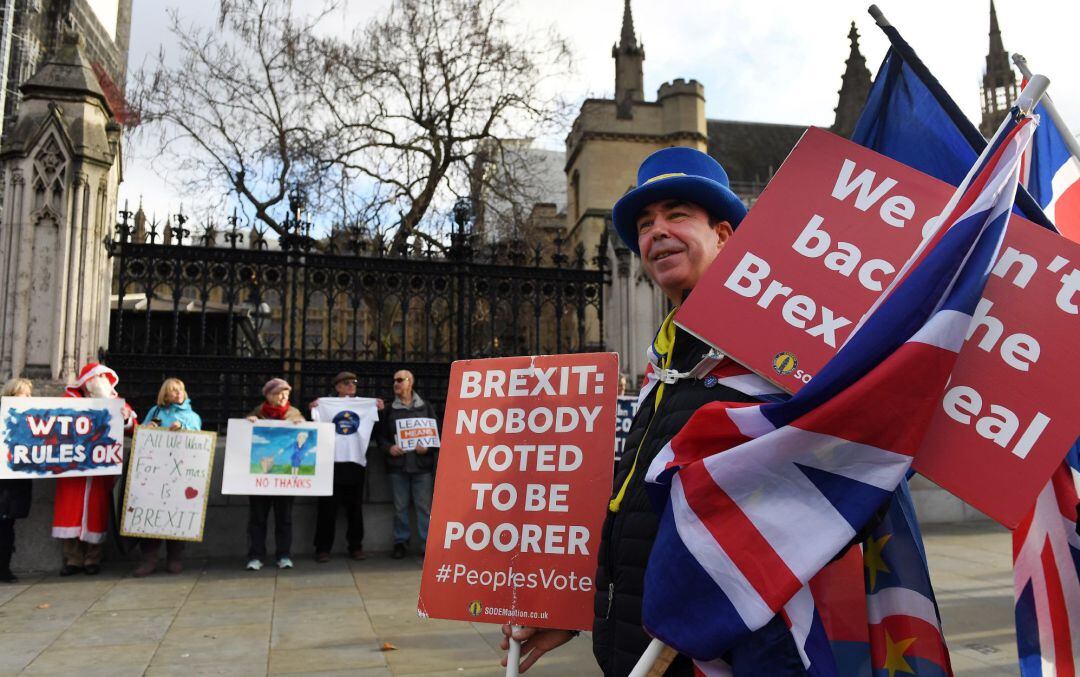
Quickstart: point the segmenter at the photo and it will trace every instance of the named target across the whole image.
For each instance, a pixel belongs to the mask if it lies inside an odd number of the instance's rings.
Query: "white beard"
[[[88,395],[93,398],[110,398],[115,397],[115,393],[111,385],[105,377],[98,376],[92,379],[83,386]]]

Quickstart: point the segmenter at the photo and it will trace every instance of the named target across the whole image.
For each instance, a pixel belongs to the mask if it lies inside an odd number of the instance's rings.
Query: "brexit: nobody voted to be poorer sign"
[[[538,626],[586,629],[591,623],[591,597],[604,508],[611,484],[618,364],[614,353],[507,358],[455,362],[452,370],[418,611],[425,616],[496,623],[525,621]]]

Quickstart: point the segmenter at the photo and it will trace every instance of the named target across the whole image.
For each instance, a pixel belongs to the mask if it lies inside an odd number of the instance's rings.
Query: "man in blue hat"
[[[628,675],[651,640],[642,629],[641,614],[645,570],[660,520],[645,492],[644,474],[655,456],[701,406],[714,401],[757,402],[757,395],[779,391],[746,372],[751,386],[730,387],[713,373],[723,359],[703,342],[673,324],[674,309],[660,327],[648,352],[651,362],[635,418],[626,439],[602,533],[594,603],[593,650],[600,667],[608,677]],[[641,258],[642,268],[676,308],[685,300],[732,235],[748,210],[730,189],[726,171],[711,156],[691,148],[675,147],[659,150],[645,159],[638,170],[637,185],[614,205],[612,225],[623,242]],[[753,634],[726,656],[736,676],[768,666],[770,675],[804,674],[804,668],[794,641],[780,617]],[[575,634],[568,631],[521,628],[513,629],[513,637],[523,642],[519,670],[524,671],[548,651],[568,641]],[[677,656],[664,674],[671,676],[693,675],[693,666],[685,656]],[[511,634],[510,626],[504,626],[504,635]]]

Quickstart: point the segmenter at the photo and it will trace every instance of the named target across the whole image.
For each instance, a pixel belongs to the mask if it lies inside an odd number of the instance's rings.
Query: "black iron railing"
[[[404,367],[416,374],[418,391],[441,405],[451,362],[455,359],[597,350],[603,346],[603,289],[608,275],[605,256],[591,256],[557,238],[536,241],[485,242],[459,228],[445,247],[430,239],[393,254],[390,243],[356,229],[335,232],[319,240],[310,235],[310,225],[293,218],[285,220],[285,232],[275,243],[254,230],[242,231],[235,215],[225,231],[206,226],[195,236],[180,214],[166,230],[135,224],[129,211],[123,210],[108,249],[114,263],[110,341],[104,359],[122,375],[121,393],[142,413],[152,404],[161,380],[170,375],[184,379],[194,403],[210,428],[247,412],[259,402],[262,383],[278,375],[294,384],[294,401],[302,405],[327,391],[329,378],[340,369],[358,373],[361,394],[388,396],[391,374]]]

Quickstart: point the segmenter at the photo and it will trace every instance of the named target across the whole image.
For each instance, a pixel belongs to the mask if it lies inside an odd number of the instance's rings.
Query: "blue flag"
[[[852,137],[853,141],[952,185],[959,185],[978,156],[986,146],[987,141],[969,120],[894,27],[886,25],[883,30],[889,38],[891,46],[880,68]],[[1017,191],[1015,212],[1048,229],[1056,230],[1035,200],[1022,187]]]

